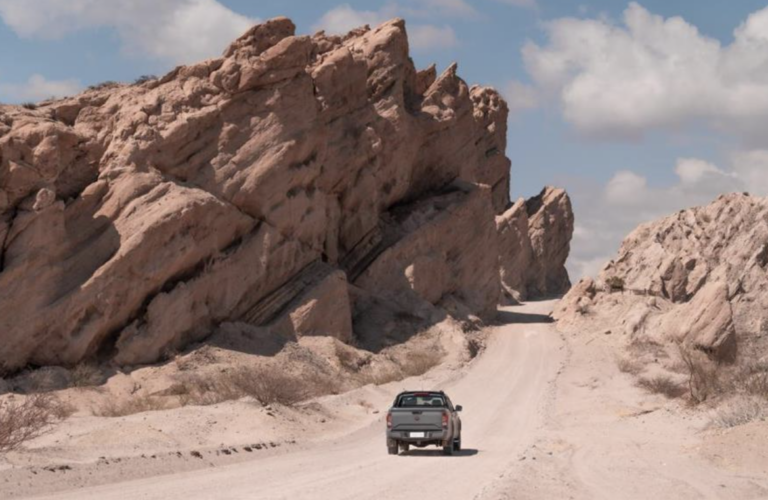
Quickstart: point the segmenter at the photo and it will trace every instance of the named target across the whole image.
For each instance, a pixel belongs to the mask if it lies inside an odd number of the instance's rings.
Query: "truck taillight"
[[[449,420],[449,415],[447,412],[443,412],[442,417],[442,427],[447,429]]]
[[[387,428],[391,429],[392,427],[392,414],[390,413],[388,413],[386,418]]]

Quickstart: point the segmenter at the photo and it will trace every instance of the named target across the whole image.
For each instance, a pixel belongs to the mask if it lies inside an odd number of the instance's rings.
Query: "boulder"
[[[308,290],[295,299],[282,313],[278,319],[271,326],[272,330],[290,338],[309,336],[327,336],[336,338],[344,342],[349,342],[353,339],[351,306],[346,275],[343,271],[328,269],[326,274],[316,280],[308,286]]]

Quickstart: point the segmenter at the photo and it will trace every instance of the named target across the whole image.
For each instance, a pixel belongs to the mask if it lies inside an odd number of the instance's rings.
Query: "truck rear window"
[[[402,408],[417,407],[446,407],[446,405],[444,397],[438,394],[406,394],[400,396],[396,405],[396,407]]]

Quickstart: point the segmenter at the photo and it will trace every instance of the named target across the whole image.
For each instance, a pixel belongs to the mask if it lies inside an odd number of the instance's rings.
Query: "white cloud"
[[[458,45],[458,39],[453,29],[449,26],[438,27],[431,25],[415,25],[409,29],[409,41],[412,47],[423,50],[438,48],[448,48]]]
[[[53,97],[63,97],[73,95],[82,90],[82,86],[78,80],[48,80],[41,75],[35,74],[30,77],[26,83],[22,84],[0,84],[0,93],[5,101],[17,103],[31,101],[35,102]]]
[[[118,33],[127,53],[142,54],[176,63],[187,63],[219,55],[228,43],[239,36],[257,21],[236,13],[215,0],[90,0],[37,0],[33,9],[28,0],[0,0],[0,15],[5,23],[21,36],[33,38],[57,39],[75,31],[92,28],[114,28]]]
[[[760,196],[768,196],[768,150],[751,150],[753,151],[739,152],[734,154],[732,160],[734,173],[737,178],[741,179],[744,185],[744,190]]]
[[[605,190],[605,198],[609,204],[621,206],[628,206],[637,205],[646,201],[647,193],[647,179],[633,172],[624,170],[616,173],[608,183]]]
[[[734,32],[734,41],[726,46],[700,33],[697,28],[679,17],[665,19],[650,12],[635,2],[624,11],[623,22],[618,24],[605,19],[560,18],[545,25],[548,41],[543,47],[529,41],[522,50],[528,72],[539,86],[559,98],[565,119],[583,133],[604,138],[636,138],[653,129],[672,129],[703,122],[736,135],[751,145],[768,143],[768,137],[762,132],[768,124],[768,8],[754,13]]]
[[[325,13],[311,28],[316,31],[323,30],[330,34],[345,34],[352,29],[365,25],[375,26],[406,13],[414,13],[412,9],[404,9],[395,4],[388,4],[377,11],[356,10],[348,4],[343,4]],[[448,25],[438,26],[431,24],[409,23],[407,27],[411,47],[417,50],[426,50],[450,48],[457,45],[459,41],[452,27]],[[444,14],[455,15],[464,8],[472,8],[463,1],[449,0],[422,0],[429,6],[437,7],[442,6],[445,10]]]
[[[682,184],[686,186],[699,184],[703,182],[708,178],[721,178],[730,176],[711,163],[700,159],[692,158],[680,158],[677,162],[675,169],[676,173],[680,179]]]
[[[527,85],[515,80],[507,83],[502,89],[502,93],[507,102],[512,114],[522,111],[535,108],[539,106],[539,95],[537,90],[534,86]]]
[[[389,6],[377,11],[367,11],[357,10],[353,8],[348,4],[343,4],[325,13],[317,23],[313,25],[312,29],[316,31],[323,30],[330,34],[344,34],[355,28],[366,25],[375,26],[380,24],[392,17],[396,17],[396,10]]]

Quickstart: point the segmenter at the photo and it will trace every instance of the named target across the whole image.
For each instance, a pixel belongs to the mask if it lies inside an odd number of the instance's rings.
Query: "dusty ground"
[[[621,373],[616,366],[616,336],[593,331],[568,336],[558,333],[546,317],[554,303],[542,302],[506,309],[499,316],[500,324],[490,332],[486,351],[467,364],[454,358],[424,376],[379,386],[369,386],[337,396],[325,397],[296,409],[264,408],[247,401],[140,414],[119,419],[75,418],[34,444],[33,452],[15,456],[16,463],[0,471],[0,498],[26,497],[87,499],[168,498],[204,499],[417,498],[497,499],[600,498],[720,498],[747,499],[768,498],[768,425],[760,421],[722,431],[710,426],[711,414],[638,390],[631,376]],[[447,458],[434,451],[417,450],[398,457],[387,456],[383,436],[383,415],[394,394],[403,388],[445,388],[455,402],[464,405],[464,452]]]

